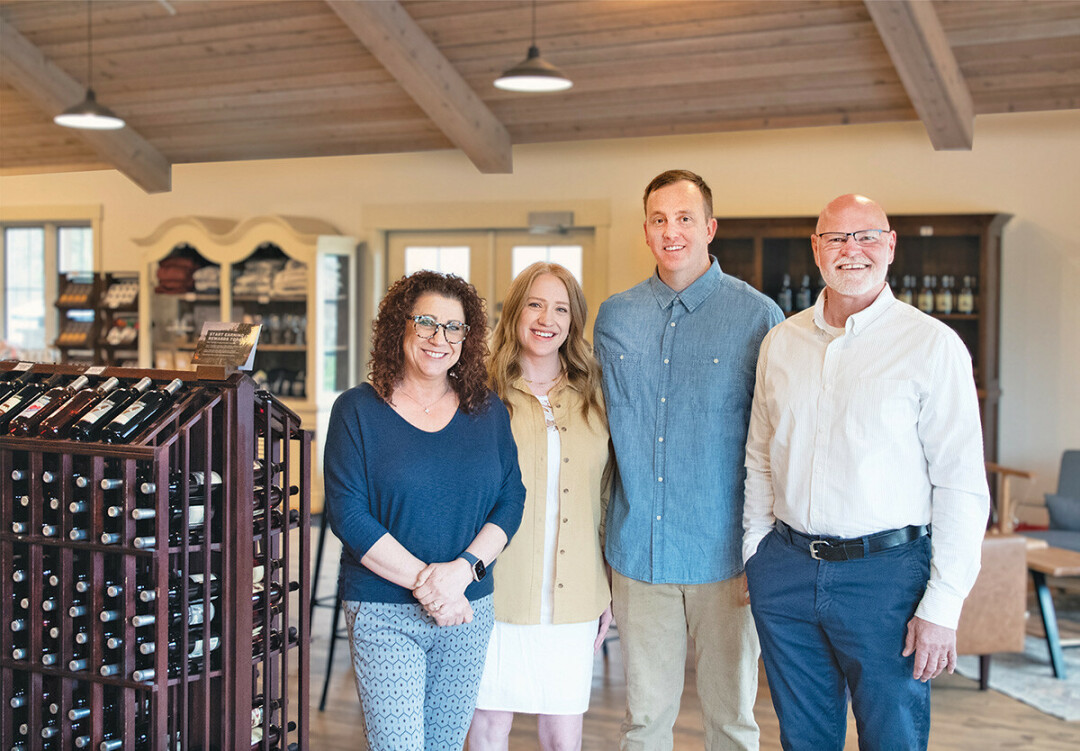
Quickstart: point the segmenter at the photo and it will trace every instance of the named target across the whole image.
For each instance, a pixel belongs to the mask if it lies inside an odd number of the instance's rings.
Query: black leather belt
[[[776,519],[776,532],[794,546],[807,548],[810,555],[813,559],[834,562],[859,559],[887,550],[929,534],[929,526],[925,525],[918,526],[913,525],[898,529],[889,530],[858,538],[847,539],[815,536],[806,534],[793,529],[781,520]]]

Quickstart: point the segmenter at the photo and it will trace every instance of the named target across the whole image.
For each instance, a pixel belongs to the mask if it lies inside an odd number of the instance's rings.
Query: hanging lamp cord
[[[87,69],[87,88],[92,89],[92,29],[91,0],[87,0],[87,10],[88,48],[87,52],[88,56]]]

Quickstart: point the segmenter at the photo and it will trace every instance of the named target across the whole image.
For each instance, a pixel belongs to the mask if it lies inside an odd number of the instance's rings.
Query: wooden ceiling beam
[[[457,147],[463,151],[482,173],[512,173],[512,151],[510,133],[488,108],[398,2],[363,2],[352,0],[327,0],[328,4],[364,45],[394,77],[418,105]]]
[[[51,118],[73,104],[82,100],[87,90],[78,82],[46,57],[43,52],[0,17],[0,76]],[[171,164],[146,139],[129,127],[113,131],[73,130],[103,161],[111,165],[149,193],[166,192],[171,189]]]
[[[925,127],[935,150],[971,150],[973,141],[974,109],[971,95],[945,33],[931,3],[923,0],[863,0],[909,97]]]

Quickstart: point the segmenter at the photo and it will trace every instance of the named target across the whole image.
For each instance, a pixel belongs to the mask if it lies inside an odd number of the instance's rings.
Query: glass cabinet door
[[[349,283],[352,273],[350,256],[326,254],[320,257],[319,301],[322,311],[320,326],[322,341],[322,379],[321,390],[332,393],[344,391],[352,386],[350,370],[351,349],[350,344],[352,316],[349,300]]]
[[[309,268],[307,263],[294,259],[275,243],[263,241],[244,259],[232,266],[230,283],[233,321],[263,325],[252,371],[253,379],[276,396],[294,399],[306,399],[308,395],[307,353]]]
[[[189,369],[191,357],[204,323],[222,321],[221,288],[222,266],[209,260],[194,246],[183,243],[173,247],[168,254],[152,265],[151,278],[154,293],[150,296],[153,351],[152,367],[167,369]]]

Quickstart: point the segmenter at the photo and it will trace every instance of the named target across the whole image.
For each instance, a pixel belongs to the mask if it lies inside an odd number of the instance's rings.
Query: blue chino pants
[[[835,562],[813,560],[806,546],[793,545],[775,531],[766,536],[746,566],[750,599],[773,703],[780,722],[782,748],[792,751],[842,751],[846,742],[847,698],[850,694],[861,751],[911,751],[927,748],[930,719],[930,685],[912,678],[914,656],[902,657],[907,625],[924,593],[929,577],[930,539],[928,535],[863,559]]]

